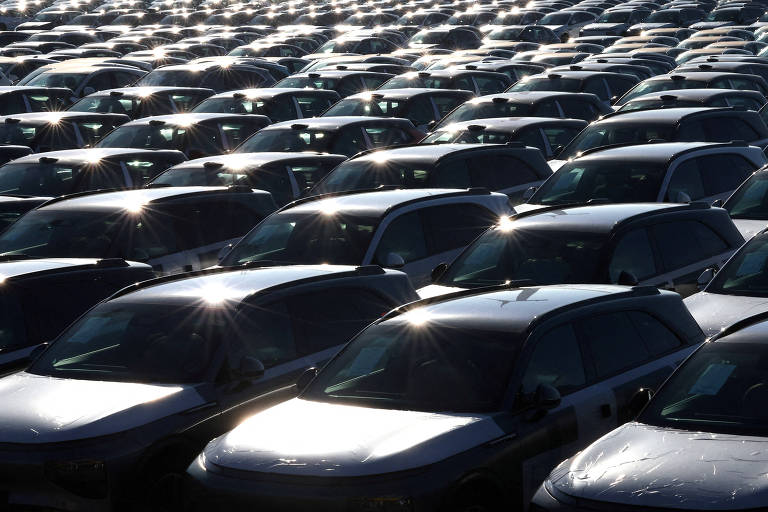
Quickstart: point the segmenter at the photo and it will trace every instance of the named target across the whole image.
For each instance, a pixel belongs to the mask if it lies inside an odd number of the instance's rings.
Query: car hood
[[[768,221],[762,220],[736,219],[732,219],[737,228],[746,240],[748,241],[756,234],[767,227],[768,227]]]
[[[763,507],[768,500],[768,438],[704,433],[658,428],[630,422],[608,434],[554,470],[550,478],[555,489],[573,497],[645,507],[670,508],[688,510],[730,510]]]
[[[250,417],[231,432],[212,441],[204,451],[206,464],[239,470],[303,476],[361,476],[388,473],[426,466],[504,435],[500,427],[488,415],[436,413],[380,409],[324,403],[295,398]]]
[[[751,316],[768,310],[768,297],[757,297],[700,292],[683,299],[684,303],[707,337],[711,336],[736,322]]]
[[[443,295],[464,290],[464,288],[456,287],[451,287],[440,285],[436,285],[432,284],[424,287],[417,290],[417,293],[421,299],[424,299]]]
[[[90,438],[121,432],[203,404],[204,400],[192,386],[157,385],[55,378],[21,372],[0,378],[0,443],[49,443]]]

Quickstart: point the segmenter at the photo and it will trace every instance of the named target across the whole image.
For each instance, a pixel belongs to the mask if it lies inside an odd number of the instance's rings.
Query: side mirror
[[[82,96],[87,96],[96,92],[96,89],[92,87],[88,86],[84,88],[82,94],[84,95]]]
[[[530,199],[534,194],[537,190],[538,187],[532,186],[525,190],[525,191],[522,196],[522,199],[524,202],[530,200]]]
[[[255,379],[261,377],[264,373],[265,369],[263,363],[258,358],[251,356],[244,356],[241,361],[238,371],[238,377],[245,379]]]
[[[562,145],[556,145],[552,147],[552,154],[553,158],[560,154],[564,148],[564,146]]]
[[[627,286],[634,286],[638,285],[638,280],[635,275],[630,272],[622,270],[618,278],[617,284]]]
[[[534,405],[537,409],[548,410],[555,408],[561,403],[561,396],[558,390],[553,386],[546,384],[539,384],[535,392],[533,400],[534,401]]]
[[[445,273],[448,268],[448,263],[442,262],[435,267],[432,271],[430,276],[431,278],[431,282],[435,282]]]
[[[231,250],[233,248],[233,244],[232,243],[228,243],[220,249],[217,255],[217,262],[221,264],[222,261]]]
[[[140,248],[134,248],[131,252],[130,257],[127,259],[131,260],[144,263],[150,260],[149,254],[144,249]]]
[[[386,255],[383,266],[389,268],[397,269],[403,267],[405,263],[404,259],[399,254],[390,252]]]
[[[690,197],[687,193],[682,191],[678,191],[675,198],[675,202],[680,203],[688,203],[692,202]]]
[[[628,405],[628,409],[630,414],[630,418],[635,419],[644,408],[650,401],[654,393],[652,389],[648,388],[640,388],[632,397]]]
[[[426,126],[426,130],[427,132],[431,132],[437,124],[437,120],[432,120],[434,121],[430,121]]]
[[[318,369],[314,367],[310,367],[305,371],[302,374],[298,379],[296,383],[297,388],[300,393],[305,390],[318,373]]]
[[[712,202],[712,207],[723,207],[724,202],[723,201],[722,199],[717,199]]]
[[[717,271],[715,268],[707,268],[701,273],[697,279],[697,285],[699,290],[700,290],[707,286],[712,279],[714,278]]]

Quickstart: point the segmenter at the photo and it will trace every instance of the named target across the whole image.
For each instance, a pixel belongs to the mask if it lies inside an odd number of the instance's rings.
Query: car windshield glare
[[[707,286],[706,291],[710,293],[764,297],[768,296],[768,234],[760,234],[750,240],[715,276],[711,283]]]
[[[427,186],[430,175],[430,165],[421,164],[417,162],[377,161],[353,161],[340,164],[326,179],[321,182],[313,193],[341,192],[355,190],[371,189],[388,185],[404,186],[408,188],[418,188]]]
[[[377,219],[338,214],[331,212],[309,212],[305,213],[282,213],[273,215],[258,225],[239,242],[221,263],[225,267],[257,261],[270,261],[297,264],[326,264],[357,265],[361,264],[376,226]]]
[[[663,79],[647,81],[639,84],[631,90],[616,103],[622,105],[630,100],[646,94],[673,90],[706,88],[707,84],[702,81],[682,79],[672,80]]]
[[[634,122],[599,123],[589,126],[579,133],[562,151],[557,158],[563,160],[578,157],[582,153],[588,150],[601,147],[623,144],[641,144],[653,140],[673,141],[674,137],[673,127],[662,125],[651,125]]]
[[[398,322],[394,325],[373,325],[351,342],[343,352],[329,363],[302,396],[306,399],[379,408],[438,412],[492,412],[500,409],[508,385],[508,381],[518,348],[512,335],[504,332],[485,332],[423,323],[419,322]],[[416,310],[405,315],[416,315]]]
[[[580,92],[582,81],[577,79],[571,78],[526,77],[518,82],[508,89],[508,92],[531,91],[548,91],[571,92]]]
[[[28,371],[35,374],[66,378],[172,384],[199,382],[204,378],[215,349],[225,341],[226,316],[220,307],[183,307],[178,305],[114,303],[106,303],[98,306],[61,335]]]
[[[478,119],[525,116],[530,114],[531,107],[525,104],[515,103],[509,101],[501,102],[475,102],[470,100],[457,108],[440,121],[438,127],[442,129],[447,129],[449,124]]]
[[[640,422],[655,426],[688,430],[742,435],[765,436],[768,431],[768,346],[762,343],[713,342],[705,344],[673,374],[639,417]]]
[[[471,288],[502,284],[509,281],[528,279],[539,285],[566,283],[590,283],[598,279],[603,250],[606,243],[604,235],[572,231],[566,232],[518,228],[510,229],[507,221],[488,231],[475,241],[453,262],[437,284],[452,287]]]
[[[730,216],[734,219],[768,220],[768,173],[762,172],[755,174],[744,183],[727,201],[724,205],[724,208],[729,211]]]
[[[656,202],[665,173],[663,165],[642,164],[631,161],[622,162],[619,166],[618,162],[587,162],[581,163],[577,160],[564,165],[559,169],[538,189],[529,202],[533,204],[552,205],[574,203],[584,203],[593,199],[600,199],[615,203],[638,202]]]
[[[313,151],[322,152],[327,151],[332,139],[333,132],[318,130],[292,130],[274,129],[272,130],[263,130],[256,133],[240,145],[235,152],[241,153],[262,152],[298,152]]]

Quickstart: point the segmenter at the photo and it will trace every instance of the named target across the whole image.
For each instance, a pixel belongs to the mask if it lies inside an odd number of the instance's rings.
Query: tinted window
[[[691,220],[684,220],[659,224],[650,228],[651,234],[655,241],[660,253],[662,262],[666,270],[674,270],[725,251],[728,247],[724,241],[714,232],[710,228],[699,222]]]
[[[430,254],[436,254],[465,246],[498,220],[494,214],[482,207],[470,204],[452,204],[427,208],[422,211],[427,236],[430,242]]]
[[[590,353],[598,378],[604,378],[638,365],[649,359],[649,352],[626,313],[620,312],[593,316],[577,322],[577,327]]]
[[[569,118],[581,119],[587,121],[594,120],[597,116],[597,111],[594,105],[588,101],[572,98],[559,98],[558,101],[566,117]],[[560,117],[559,115],[555,115],[552,117]]]
[[[498,190],[535,181],[539,179],[530,167],[517,158],[503,155],[473,156],[468,162],[470,170],[471,187],[479,187],[491,190]]]
[[[676,168],[669,182],[667,194],[667,200],[674,202],[684,202],[729,192],[737,188],[755,170],[755,166],[739,155],[717,154],[687,160]],[[687,197],[680,195],[684,193]]]
[[[753,141],[759,138],[758,133],[747,123],[742,119],[730,117],[718,117],[703,120],[702,123],[707,138],[702,140],[714,142],[728,142],[735,140]]]
[[[298,357],[295,338],[287,305],[284,301],[277,301],[266,304],[260,304],[256,307],[249,305],[244,307],[234,323],[240,334],[238,339],[244,342],[246,353],[258,358],[267,368],[292,360]]]
[[[562,117],[559,110],[557,105],[553,99],[548,101],[542,101],[537,104],[533,112],[535,116],[540,117],[553,117],[557,118]],[[566,117],[571,117],[567,111],[563,107]]]
[[[523,393],[527,394],[534,393],[540,384],[544,384],[556,387],[561,394],[566,394],[585,385],[586,379],[579,343],[572,326],[567,324],[555,328],[544,334],[536,343],[533,353],[525,371],[522,383]],[[557,357],[552,356],[557,353]]]
[[[623,236],[619,241],[615,249],[609,265],[609,278],[611,283],[617,283],[622,271],[630,272],[639,280],[644,279],[656,274],[655,259],[647,233],[645,229],[638,229]]]
[[[398,254],[406,263],[427,257],[428,252],[422,223],[419,212],[411,212],[400,216],[390,223],[384,232],[376,250],[375,261],[381,264],[385,264],[389,253]]]
[[[643,312],[635,311],[627,313],[631,320],[652,355],[656,356],[677,349],[681,347],[681,342],[679,338],[663,324],[650,315]]]

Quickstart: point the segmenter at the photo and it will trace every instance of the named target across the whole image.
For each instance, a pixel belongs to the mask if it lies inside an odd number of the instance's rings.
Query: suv
[[[768,147],[768,128],[757,112],[724,108],[677,108],[623,112],[606,115],[601,119],[589,125],[564,148],[551,163],[555,170],[569,159],[575,158],[591,149],[597,149],[620,144],[643,144],[649,142],[695,141],[700,142],[725,142],[738,141],[762,148]]]
[[[507,75],[503,73],[455,68],[448,69],[410,72],[393,77],[377,90],[382,91],[390,89],[395,89],[399,90],[413,88],[464,90],[478,95],[493,94],[502,92],[513,83]]]
[[[642,95],[680,89],[704,89],[709,88],[743,90],[751,90],[756,91],[764,95],[768,95],[768,83],[761,76],[738,73],[710,71],[691,71],[681,72],[675,71],[670,74],[656,76],[645,80],[629,90],[615,102],[616,106],[622,106],[628,101]]]
[[[274,201],[268,192],[236,187],[178,187],[96,193],[88,192],[53,199],[25,215],[0,235],[0,253],[5,256],[43,258],[73,257],[78,258],[122,258],[149,263],[159,274],[204,268],[215,263],[219,252],[227,244],[235,241],[276,209]]]
[[[760,92],[747,90],[719,89],[681,89],[641,95],[630,100],[617,109],[618,112],[627,112],[639,110],[651,110],[667,108],[706,107],[725,107],[729,106],[758,111],[766,103],[766,99]]]
[[[424,134],[416,129],[409,120],[396,118],[379,118],[359,116],[327,117],[304,119],[299,122],[291,121],[276,123],[266,127],[246,140],[236,149],[235,153],[284,152],[326,152],[351,156],[362,151],[378,147],[414,143],[422,139]]]
[[[415,286],[427,282],[430,270],[440,261],[449,261],[467,244],[510,210],[507,196],[482,189],[463,190],[435,189],[409,189],[310,197],[289,204],[269,217],[250,232],[221,259],[221,266],[235,266],[261,261],[272,261],[284,264],[379,264],[386,267],[401,269],[409,275]]]
[[[210,442],[187,472],[191,479],[189,493],[195,512],[222,506],[228,509],[315,510],[408,510],[422,512],[440,510],[522,510],[546,474],[561,460],[631,418],[631,404],[638,388],[657,386],[705,337],[676,295],[646,287],[633,288],[589,285],[515,288],[514,284],[416,302],[396,309],[361,332],[315,376],[312,370],[297,382],[304,391],[297,397],[247,418],[232,431]]]
[[[21,79],[16,85],[23,86],[48,87],[63,87],[72,91],[74,100],[90,94],[97,91],[129,86],[145,75],[145,71],[133,67],[121,65],[98,65],[86,66],[69,64],[65,62],[39,67]]]
[[[474,288],[516,280],[528,280],[542,284],[581,283],[602,283],[651,285],[676,291],[685,296],[697,291],[697,277],[708,267],[722,265],[743,243],[743,239],[725,210],[702,203],[679,205],[652,203],[594,205],[566,208],[551,207],[545,211],[530,212],[505,219],[472,242],[450,265],[441,264],[431,273],[434,284],[418,291],[423,298],[462,288]]]
[[[163,66],[152,71],[141,78],[135,85],[140,86],[180,86],[212,89],[216,92],[261,87],[268,87],[276,82],[267,70],[244,64],[228,64],[224,65],[210,62],[203,63]]]
[[[187,113],[147,117],[131,121],[110,133],[95,145],[99,148],[133,148],[149,150],[154,149],[174,149],[182,151],[188,158],[198,158],[232,151],[255,132],[271,123],[267,116],[246,114]]]
[[[557,73],[551,72],[528,76],[508,88],[506,92],[541,91],[581,92],[594,94],[607,106],[613,102],[635,86],[639,81],[635,76],[618,73],[595,71],[562,71]]]
[[[13,115],[0,117],[0,144],[22,145],[30,147],[34,152],[39,152],[81,148],[93,144],[115,128],[130,120],[127,116],[120,114],[97,114],[66,111],[62,112],[39,112]]]
[[[95,507],[108,510],[124,506],[138,509],[164,507],[185,469],[208,440],[236,426],[242,417],[295,395],[295,380],[307,367],[324,364],[356,332],[394,307],[416,298],[405,275],[372,267],[305,266],[228,272],[217,270],[151,280],[125,289],[96,306],[54,340],[27,370],[0,379],[0,404],[5,422],[0,437],[0,491],[19,505],[50,506],[66,502],[76,509]]]
[[[154,277],[154,273],[148,265],[117,259],[41,259],[27,261],[23,259],[16,261],[6,260],[0,264],[0,272],[3,276],[2,291],[0,298],[3,314],[0,324],[0,372],[5,373],[26,363],[37,347],[52,340],[67,326],[95,304],[122,288]]]
[[[195,107],[192,111],[196,113],[256,114],[264,115],[274,122],[280,122],[296,119],[316,117],[340,99],[339,94],[334,91],[315,89],[264,88],[233,91],[218,94],[207,99]]]
[[[741,143],[718,144],[699,142],[689,143],[668,143],[629,145],[611,148],[597,148],[593,151],[585,151],[580,157],[569,160],[557,170],[548,181],[532,194],[526,205],[522,205],[516,210],[523,211],[540,206],[576,203],[598,200],[615,203],[646,202],[679,202],[723,200],[756,170],[766,164],[766,156],[759,148]]]
[[[9,115],[34,112],[48,112],[65,110],[71,103],[72,91],[65,88],[44,87],[6,86],[0,87],[0,115]]]
[[[93,92],[70,107],[68,111],[111,113],[127,114],[131,119],[151,116],[182,113],[186,112],[203,100],[214,94],[213,90],[209,89],[182,87],[130,87]]]
[[[261,153],[230,154],[198,159],[181,163],[169,169],[153,179],[149,186],[218,186],[241,185],[270,192],[278,206],[282,206],[300,197],[339,164],[348,158],[344,155],[304,152],[259,152]]]
[[[521,144],[462,144],[421,145],[384,150],[375,150],[360,154],[342,163],[315,186],[309,193],[316,194],[372,189],[391,186],[407,188],[483,188],[504,193],[519,200],[528,187],[540,185],[552,172],[536,148],[525,147]]]
[[[274,88],[310,88],[336,91],[341,98],[360,92],[377,88],[393,76],[387,73],[360,71],[353,71],[322,69],[314,71],[294,74],[281,80],[275,84]]]

